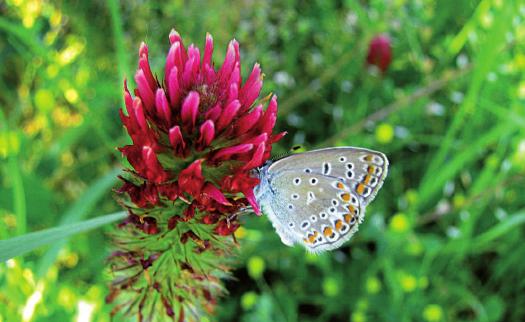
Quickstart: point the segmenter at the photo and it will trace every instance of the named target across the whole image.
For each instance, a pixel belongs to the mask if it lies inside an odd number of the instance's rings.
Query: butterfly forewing
[[[268,211],[270,219],[285,244],[301,243],[308,249],[315,252],[337,248],[354,234],[364,217],[366,205],[372,201],[387,175],[388,161],[382,153],[360,148],[344,147],[323,149],[292,155],[276,161],[267,168],[266,174],[271,191],[264,200],[260,200]]]
[[[362,201],[363,206],[369,204],[375,197],[383,182],[388,170],[388,161],[385,155],[379,152],[366,149],[349,147],[341,147],[339,148],[329,148],[291,155],[275,162],[269,168],[269,173],[277,173],[291,169],[301,171],[307,174],[310,173],[320,174],[340,179],[348,183],[351,189],[356,192]]]

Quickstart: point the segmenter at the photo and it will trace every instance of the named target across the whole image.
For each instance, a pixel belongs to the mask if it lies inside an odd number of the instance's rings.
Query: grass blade
[[[84,193],[82,197],[67,210],[61,218],[60,226],[66,225],[81,220],[93,209],[96,204],[108,191],[113,185],[117,179],[117,175],[120,171],[120,169],[115,169],[99,179]],[[40,260],[36,271],[38,276],[43,276],[55,260],[60,250],[68,240],[62,239],[46,252],[44,256]]]
[[[120,212],[111,214],[88,220],[35,232],[5,240],[0,241],[0,262],[3,262],[11,258],[25,254],[39,247],[59,241],[67,237],[105,225],[121,219],[125,218],[126,214],[125,212]]]

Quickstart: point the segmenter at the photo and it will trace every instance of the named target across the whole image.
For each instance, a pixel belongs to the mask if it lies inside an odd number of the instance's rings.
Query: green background
[[[123,77],[132,78],[138,58],[138,46],[143,39],[149,45],[152,70],[162,73],[170,28],[177,28],[187,44],[193,42],[202,48],[206,31],[214,35],[216,64],[221,63],[228,41],[234,37],[240,42],[244,73],[259,61],[265,74],[263,95],[273,92],[279,96],[278,131],[287,130],[289,135],[274,148],[277,154],[299,143],[307,149],[330,146],[361,146],[383,151],[391,161],[390,173],[356,237],[338,250],[317,256],[282,245],[266,217],[245,216],[242,228],[236,233],[241,247],[233,279],[225,282],[230,294],[219,301],[213,321],[516,321],[525,320],[525,200],[524,194],[525,154],[525,5],[516,1],[299,1],[94,1],[63,1],[7,0],[0,4],[0,239],[119,211],[111,193],[122,159],[115,147],[128,143],[117,113],[122,103]],[[108,227],[72,237],[67,243],[44,248],[0,264],[0,321],[76,321],[80,312],[90,312],[91,321],[109,321],[110,308],[103,304],[110,275],[103,265],[109,250]],[[393,62],[384,75],[365,65],[368,42],[379,33],[391,36]]]

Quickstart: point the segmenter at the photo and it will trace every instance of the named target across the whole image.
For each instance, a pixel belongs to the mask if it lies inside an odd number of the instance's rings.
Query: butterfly
[[[258,171],[259,185],[254,188],[255,197],[263,213],[267,215],[284,244],[291,246],[299,243],[309,251],[316,253],[335,249],[339,247],[353,236],[364,218],[366,207],[375,197],[387,175],[389,161],[383,153],[357,147],[331,147],[287,156],[276,161],[267,161]]]

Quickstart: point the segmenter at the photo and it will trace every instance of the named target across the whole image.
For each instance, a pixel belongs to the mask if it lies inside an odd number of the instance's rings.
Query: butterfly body
[[[384,154],[366,149],[350,147],[341,147],[316,150],[288,156],[279,160],[269,162],[259,169],[260,184],[255,188],[255,197],[262,210],[269,218],[284,244],[290,246],[299,243],[312,252],[320,252],[338,248],[356,232],[364,217],[366,206],[372,201],[387,175],[388,161]]]

